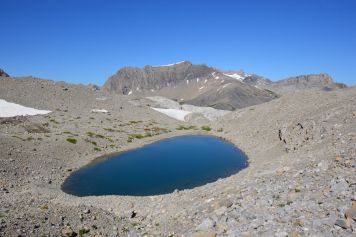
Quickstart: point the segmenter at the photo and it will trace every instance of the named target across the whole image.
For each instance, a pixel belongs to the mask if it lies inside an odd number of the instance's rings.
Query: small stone
[[[331,191],[335,193],[339,193],[344,192],[348,190],[349,186],[347,182],[344,178],[340,178],[336,180],[333,179],[330,183],[330,187]]]
[[[351,224],[349,219],[345,220],[338,219],[337,221],[336,219],[335,225],[336,225],[344,229],[346,229],[351,228]]]
[[[61,232],[62,237],[73,237],[77,236],[77,233],[76,233],[72,230],[70,226],[67,226],[63,228]]]
[[[354,204],[353,206],[345,211],[345,217],[348,218],[352,219],[356,221],[356,207]]]
[[[215,226],[216,222],[210,219],[211,218],[207,218],[203,220],[201,224],[199,224],[196,228],[196,230],[203,231],[209,231],[213,230],[213,229]]]
[[[216,237],[216,233],[215,232],[199,231],[197,233],[196,231],[193,235],[193,237]]]
[[[83,213],[85,214],[89,214],[90,213],[90,209],[85,209]]]

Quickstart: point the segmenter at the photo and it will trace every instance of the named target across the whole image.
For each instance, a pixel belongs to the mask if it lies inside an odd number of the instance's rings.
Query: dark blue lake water
[[[119,195],[127,195],[142,196],[164,194],[172,192],[176,189],[180,190],[192,188],[203,185],[234,174],[248,165],[247,156],[232,144],[213,136],[192,135],[194,136],[181,136],[168,139],[153,143],[137,149],[121,153],[101,160],[97,160],[91,164],[80,169],[69,176],[62,186],[64,192],[78,196]]]

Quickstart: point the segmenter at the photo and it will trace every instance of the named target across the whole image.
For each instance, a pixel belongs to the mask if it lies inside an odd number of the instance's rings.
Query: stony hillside
[[[271,99],[278,98],[278,95],[271,91],[265,90],[261,90],[253,86],[250,86],[242,82],[235,80],[228,80],[227,82],[219,86],[215,89],[209,90],[196,97],[191,100],[186,101],[187,104],[197,105],[201,106],[202,105],[224,110],[233,110],[242,108],[270,101]]]
[[[231,112],[211,122],[206,121],[197,125],[172,119],[151,109],[143,97],[119,95],[103,91],[91,86],[74,85],[29,77],[23,78],[4,78],[0,79],[0,98],[37,109],[52,110],[50,114],[0,119],[0,236],[191,236],[195,237],[208,236],[228,237],[235,236],[354,236],[356,228],[355,182],[356,132],[356,88],[348,88],[341,91],[307,91],[285,95],[272,101]],[[249,157],[249,167],[234,175],[194,189],[178,191],[167,195],[140,197],[125,196],[77,197],[62,192],[61,187],[64,180],[73,172],[102,156],[131,149],[166,138],[186,134],[208,134],[218,136],[231,141],[244,151]],[[210,131],[199,129],[202,125],[210,126]],[[181,130],[182,125],[188,130]]]
[[[5,71],[0,68],[0,77],[9,77],[9,76]]]

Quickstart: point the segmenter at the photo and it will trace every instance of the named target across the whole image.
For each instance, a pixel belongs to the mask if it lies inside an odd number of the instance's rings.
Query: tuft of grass
[[[48,210],[49,208],[47,204],[45,204],[39,207],[41,208],[39,209],[44,210]]]
[[[201,129],[207,131],[211,131],[211,128],[208,126],[202,126]]]
[[[97,146],[97,142],[87,139],[84,139],[84,141],[92,144],[95,146]]]
[[[18,139],[19,139],[23,141],[29,141],[34,140],[34,138],[30,136],[31,137],[23,138],[22,137],[15,135],[11,136]]]
[[[54,119],[50,119],[49,121],[55,124],[59,124],[59,122]]]
[[[66,139],[69,143],[76,144],[77,142],[78,141],[74,138],[68,138]]]
[[[109,132],[113,132],[117,131],[117,130],[110,128],[103,128],[104,130]]]
[[[75,134],[69,131],[65,131],[62,133],[67,134],[74,136],[80,136],[77,134]]]
[[[136,121],[132,120],[133,121],[128,121],[132,124],[135,124],[143,122],[139,120],[140,121]]]
[[[91,231],[88,229],[83,228],[79,230],[79,236],[81,236],[81,237],[85,234],[89,233]]]
[[[189,126],[180,125],[180,126],[175,129],[178,130],[189,130],[196,129],[196,126],[191,126],[193,125]]]
[[[219,128],[218,130],[217,128],[217,132],[223,132],[223,128]]]
[[[102,149],[98,147],[94,147],[94,151],[100,152],[101,150]]]

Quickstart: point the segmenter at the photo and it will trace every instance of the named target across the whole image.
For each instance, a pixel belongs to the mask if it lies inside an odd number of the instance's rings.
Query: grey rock
[[[216,224],[217,223],[209,218],[207,218],[203,220],[195,229],[198,231],[209,231],[213,230]]]
[[[333,192],[337,193],[341,193],[347,191],[349,187],[349,185],[345,179],[343,178],[337,178],[339,179],[335,179],[331,180],[330,185],[330,190]]]
[[[336,225],[344,229],[347,229],[351,227],[349,222],[348,220],[338,219],[337,221],[336,219],[335,225]]]

